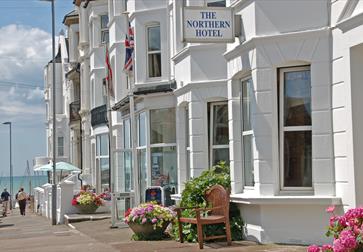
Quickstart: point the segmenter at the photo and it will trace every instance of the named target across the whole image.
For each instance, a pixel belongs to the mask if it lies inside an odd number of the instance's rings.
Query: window
[[[102,98],[103,104],[107,104],[107,94],[108,96],[107,85],[106,78],[103,78],[102,81]]]
[[[58,140],[57,150],[58,156],[64,156],[64,137],[58,137],[57,141]]]
[[[176,139],[175,122],[176,124],[175,110],[174,108],[170,108],[166,109],[152,110],[150,112],[151,144],[162,143],[176,143]]]
[[[109,20],[108,15],[101,15],[101,42],[102,44],[110,42],[109,41],[109,33],[107,25],[108,25]]]
[[[211,165],[215,165],[221,161],[225,161],[228,165],[229,161],[229,149],[228,116],[228,105],[224,101],[220,103],[211,103],[209,108],[210,122],[210,161]]]
[[[252,142],[253,138],[253,133],[251,125],[251,98],[253,94],[253,86],[252,79],[248,79],[243,81],[242,82],[242,96],[241,94],[242,100],[242,139],[243,161],[243,170],[244,186],[254,186],[254,171]]]
[[[130,119],[128,118],[123,121],[123,146],[124,144],[123,153],[123,165],[124,183],[124,188],[125,192],[129,192],[134,189],[133,188],[133,178],[132,159],[131,138],[131,134]]]
[[[279,92],[280,122],[280,152],[281,156],[280,161],[282,164],[282,187],[286,189],[292,188],[296,189],[311,189],[312,185],[312,147],[311,100],[311,92],[310,67],[297,67],[293,68],[280,69],[280,88]]]
[[[138,146],[146,146],[146,129],[147,131],[146,124],[146,112],[143,112],[138,115],[137,125],[138,127]]]
[[[159,25],[157,26],[153,26],[147,27],[147,58],[148,72],[148,76],[151,78],[156,77],[160,77],[161,75],[161,54],[160,27]]]
[[[226,1],[224,0],[205,0],[205,2],[208,8],[209,7],[226,7]]]
[[[109,158],[109,151],[108,134],[99,134],[101,135],[96,135],[96,163],[99,164],[100,175],[101,187],[101,191],[109,190],[110,183],[110,179]]]
[[[166,109],[150,110],[150,120],[151,160],[151,186],[168,186],[172,192],[176,192],[177,188],[177,165],[176,142],[176,125],[175,108],[168,108]]]
[[[190,179],[191,174],[190,173],[191,165],[190,167],[191,157],[190,138],[189,133],[190,135],[189,122],[189,110],[187,105],[185,108],[185,121],[186,145],[186,178],[187,180]]]

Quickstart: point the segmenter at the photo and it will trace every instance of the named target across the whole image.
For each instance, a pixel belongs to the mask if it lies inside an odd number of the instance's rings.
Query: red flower
[[[125,213],[124,216],[125,218],[129,216],[132,210],[130,207]]]
[[[73,206],[77,205],[78,203],[76,199],[77,198],[73,198],[71,203],[72,203]]]

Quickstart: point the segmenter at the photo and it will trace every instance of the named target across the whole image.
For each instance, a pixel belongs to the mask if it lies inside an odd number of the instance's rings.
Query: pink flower
[[[331,207],[330,205],[327,209],[326,207],[326,212],[329,213],[333,213],[335,211],[335,207],[333,204]]]
[[[330,244],[326,244],[322,246],[322,252],[333,252],[333,248]]]
[[[147,219],[145,218],[142,219],[142,224],[146,223]]]
[[[157,219],[155,218],[153,218],[152,221],[153,224],[157,222]]]
[[[310,252],[320,252],[321,251],[319,246],[315,245],[311,245],[309,246],[307,251]]]

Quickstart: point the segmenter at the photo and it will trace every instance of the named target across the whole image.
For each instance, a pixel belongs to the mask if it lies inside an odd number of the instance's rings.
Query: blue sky
[[[7,121],[12,121],[13,165],[15,175],[24,175],[27,160],[32,164],[34,156],[46,156],[45,117],[45,109],[43,97],[43,68],[51,59],[51,3],[34,0],[0,0],[0,106],[0,123]],[[9,126],[0,124],[0,177],[9,175]],[[56,0],[56,35],[64,28],[62,22],[64,15],[73,10],[73,0]]]

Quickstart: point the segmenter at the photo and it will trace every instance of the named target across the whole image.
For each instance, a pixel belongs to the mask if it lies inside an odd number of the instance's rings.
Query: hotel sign
[[[209,7],[184,7],[183,16],[183,39],[185,42],[208,43],[214,43],[219,42],[223,43],[230,42],[234,42],[234,18],[231,8]]]

